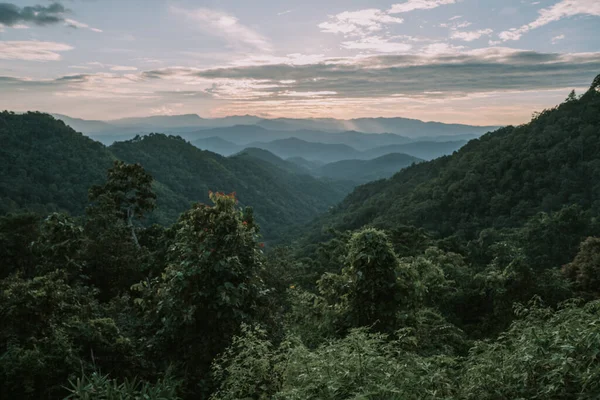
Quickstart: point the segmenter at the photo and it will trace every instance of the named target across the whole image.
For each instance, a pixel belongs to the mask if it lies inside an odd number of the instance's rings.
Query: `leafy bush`
[[[75,380],[69,380],[69,387],[66,389],[71,393],[63,400],[180,400],[176,393],[177,384],[168,377],[153,384],[136,379],[124,379],[121,383],[116,379],[112,379],[107,375],[103,375],[95,372],[90,375],[85,375]]]

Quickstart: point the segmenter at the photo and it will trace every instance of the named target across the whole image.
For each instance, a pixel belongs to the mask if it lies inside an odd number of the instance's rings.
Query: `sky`
[[[38,110],[88,119],[108,120],[133,116],[197,114],[205,118],[250,114],[268,118],[284,117],[307,118],[407,117],[424,120],[479,125],[501,125],[526,123],[534,112],[560,104],[571,90],[585,91],[600,70],[600,0],[153,0],[15,0],[0,4],[0,108],[15,111]]]

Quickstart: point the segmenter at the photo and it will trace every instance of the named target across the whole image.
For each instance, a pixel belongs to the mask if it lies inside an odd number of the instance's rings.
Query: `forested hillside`
[[[331,185],[305,174],[299,174],[256,157],[223,157],[217,154],[197,149],[181,138],[159,134],[152,134],[128,141],[115,143],[108,148],[118,159],[131,163],[140,163],[161,184],[157,186],[157,191],[164,189],[178,196],[159,196],[156,210],[165,210],[171,214],[155,214],[155,220],[164,224],[174,221],[176,215],[188,208],[193,201],[209,202],[209,191],[236,192],[241,206],[252,205],[257,219],[268,238],[272,237],[291,226],[308,221],[343,199],[351,187]]]
[[[267,161],[269,153],[241,154],[228,159],[196,149],[180,138],[156,135],[116,144],[109,150],[118,157],[99,184],[90,187],[85,215],[78,217],[56,212],[44,217],[31,214],[10,214],[0,217],[0,393],[1,399],[134,399],[165,400],[312,399],[505,400],[514,399],[591,400],[600,398],[600,226],[599,213],[600,75],[581,99],[573,94],[560,106],[536,115],[529,125],[503,128],[469,144],[451,156],[411,166],[392,177],[359,187],[329,214],[313,223],[308,232],[292,232],[297,241],[266,249],[253,211],[240,205],[243,190],[247,190],[245,201],[264,214],[271,206],[278,214],[282,203],[300,205],[308,201],[296,187],[277,186],[277,175],[290,173]],[[205,202],[192,205],[170,226],[148,225],[148,220],[171,192],[193,197],[202,187],[194,177],[224,180],[238,175],[236,194],[211,193]],[[269,172],[275,179],[256,189],[258,178]],[[297,204],[272,191],[289,189]]]
[[[390,177],[401,170],[415,163],[421,162],[421,159],[406,154],[398,153],[391,153],[380,157],[369,160],[344,160],[327,164],[311,170],[313,174],[337,180],[348,180],[359,183],[364,183]]]
[[[84,136],[46,114],[36,113],[18,114],[3,112],[0,116],[1,163],[0,176],[0,212],[4,213],[25,210],[40,212],[66,211],[75,215],[83,214],[89,187],[102,181],[107,169],[116,158],[132,163],[139,162],[155,176],[154,187],[159,196],[157,207],[149,216],[148,223],[170,224],[195,201],[207,202],[209,191],[237,191],[241,205],[255,204],[256,217],[262,227],[266,238],[273,237],[290,226],[307,222],[341,200],[353,187],[348,184],[333,184],[280,167],[256,157],[252,158],[235,157],[226,158],[214,153],[200,150],[178,137],[153,134],[114,144],[108,148]]]
[[[112,163],[113,157],[104,146],[74,131],[62,122],[40,113],[30,113],[19,115],[5,111],[0,113],[0,214],[18,210],[26,206],[30,210],[43,212],[65,210],[75,213],[83,212],[88,190],[91,185],[102,181],[108,168]]]
[[[600,100],[596,90],[590,90],[579,99],[570,98],[558,107],[541,112],[528,124],[515,127],[509,126],[471,141],[454,155],[440,158],[430,162],[417,164],[400,172],[388,181],[369,184],[359,187],[335,210],[330,223],[337,227],[354,229],[368,223],[383,227],[392,227],[401,224],[413,224],[447,235],[459,233],[468,237],[487,227],[513,227],[539,212],[553,212],[566,205],[575,204],[596,214],[600,209]]]

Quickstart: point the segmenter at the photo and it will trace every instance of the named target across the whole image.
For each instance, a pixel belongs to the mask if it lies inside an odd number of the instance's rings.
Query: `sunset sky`
[[[571,89],[585,90],[600,70],[600,0],[410,0],[406,1],[362,0],[208,0],[204,1],[122,0],[76,0],[59,2],[26,0],[0,3],[0,108],[16,111],[39,110],[88,119],[113,119],[132,116],[196,113],[205,118],[247,114],[269,117],[329,117],[342,118],[396,116],[448,122],[488,125],[518,124],[528,121],[533,113],[561,102]]]

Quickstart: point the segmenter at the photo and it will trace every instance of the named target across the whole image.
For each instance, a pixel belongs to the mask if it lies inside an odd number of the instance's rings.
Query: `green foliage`
[[[481,400],[494,399],[596,399],[600,393],[600,327],[597,322],[600,315],[600,303],[594,302],[581,307],[573,303],[569,303],[556,312],[532,303],[526,308],[517,308],[517,312],[520,317],[496,342],[481,342],[472,348],[464,367],[464,372],[460,382],[465,399]]]
[[[75,380],[69,380],[69,385],[68,389],[70,393],[64,400],[176,400],[180,399],[176,393],[176,383],[172,381],[168,377],[153,384],[136,379],[126,379],[120,383],[116,379],[112,379],[107,375],[103,375],[95,372],[90,375],[85,375]]]
[[[25,210],[37,212],[41,214],[57,211],[67,211],[79,214],[83,213],[87,198],[88,189],[91,185],[101,182],[112,161],[112,156],[103,145],[76,132],[61,121],[57,120],[46,114],[32,112],[17,114],[4,111],[0,113],[0,190],[0,213],[14,212]]]
[[[37,256],[39,261],[36,267],[36,275],[42,275],[59,269],[65,271],[70,280],[80,278],[85,269],[81,255],[85,239],[85,233],[83,228],[77,221],[65,214],[53,213],[48,216],[42,223],[39,229],[39,236],[32,240],[32,250]]]
[[[365,328],[352,330],[345,338],[325,344],[314,350],[309,349],[293,340],[282,347],[284,361],[274,367],[277,371],[281,367],[281,390],[272,398],[279,399],[388,399],[450,399],[454,390],[451,367],[455,363],[452,359],[445,357],[422,358],[404,350],[404,339],[390,341],[385,335],[368,333]]]
[[[271,233],[281,232],[334,202],[333,191],[312,179],[289,178],[291,173],[247,155],[225,159],[193,148],[180,138],[153,135],[111,147],[120,158],[150,166],[156,181],[138,164],[113,163],[104,184],[95,171],[111,154],[43,114],[0,114],[0,136],[9,146],[8,166],[0,175],[0,212],[28,208],[50,213],[46,218],[33,214],[0,215],[0,397],[10,399],[313,399],[557,399],[597,399],[600,394],[600,249],[598,210],[600,99],[596,81],[589,92],[540,114],[528,125],[505,128],[473,142],[452,156],[408,168],[390,180],[374,182],[360,188],[323,220],[339,230],[320,226],[304,241],[264,253],[257,223],[265,220]],[[209,193],[211,205],[196,203],[171,226],[143,224],[141,218],[167,221],[204,194],[205,184],[240,186],[242,203],[256,205],[257,213],[239,206],[235,194]],[[79,154],[62,163],[52,156],[42,162],[45,152],[69,154],[71,147],[88,158],[94,145],[101,154],[87,166],[70,164]],[[86,215],[72,217],[59,210],[83,211],[80,186],[94,183]],[[74,169],[65,173],[65,187],[58,187],[63,167]]]
[[[152,134],[128,141],[115,143],[108,148],[118,158],[129,163],[139,163],[154,176],[157,182],[155,189],[158,194],[157,210],[150,218],[151,222],[169,224],[175,221],[178,214],[188,209],[192,202],[209,202],[208,191],[236,192],[240,203],[245,206],[252,205],[255,210],[257,220],[264,232],[266,240],[276,238],[291,226],[308,222],[319,213],[323,212],[342,199],[347,192],[310,176],[290,171],[255,157],[237,156],[228,158],[206,151],[202,151],[179,137]]]
[[[101,291],[102,299],[106,300],[128,290],[130,286],[143,278],[141,264],[148,255],[148,251],[140,245],[134,221],[142,219],[144,215],[153,209],[156,196],[152,190],[152,178],[139,164],[129,165],[116,160],[113,167],[108,170],[106,182],[100,186],[95,186],[90,189],[90,205],[87,209],[87,216],[85,230],[88,235],[85,245],[85,253],[86,273]]]
[[[267,291],[260,277],[264,264],[261,248],[265,245],[257,242],[257,228],[250,212],[242,212],[237,207],[237,201],[234,194],[210,193],[214,206],[198,204],[181,216],[175,228],[177,233],[167,256],[167,266],[161,277],[154,282],[143,282],[136,287],[145,292],[147,298],[139,298],[138,303],[148,311],[148,317],[157,331],[149,343],[176,363],[181,363],[197,379],[207,372],[210,361],[228,345],[231,339],[239,330],[241,322],[251,323],[259,319],[266,300]]]
[[[31,244],[39,234],[39,230],[40,216],[30,213],[24,213],[22,214],[10,214],[0,217],[0,279],[7,277],[10,274],[17,271],[27,274],[32,274],[34,270],[37,260],[31,249]]]
[[[600,238],[589,237],[581,243],[579,251],[573,261],[563,267],[563,271],[567,277],[575,283],[576,289],[597,298],[600,297]]]
[[[346,337],[328,342],[312,350],[291,337],[277,347],[267,340],[263,331],[247,330],[215,365],[215,370],[226,375],[215,399],[259,399],[263,398],[284,399],[482,399],[596,399],[600,391],[600,329],[597,323],[600,304],[596,301],[582,307],[571,301],[555,312],[534,302],[527,307],[517,307],[518,320],[495,341],[476,342],[466,358],[447,355],[419,355],[413,351],[422,346],[419,336],[405,330],[396,333],[397,340],[382,334],[369,333],[366,328],[351,330]]]
[[[112,206],[113,210],[105,210],[114,212],[131,226],[133,219],[142,219],[143,216],[154,209],[156,196],[152,190],[152,184],[153,178],[138,164],[127,164],[121,161],[115,161],[113,167],[109,169],[106,183],[101,186],[93,186],[90,190],[89,197],[92,205],[90,213],[94,212],[94,206],[102,208],[103,207]]]
[[[127,365],[135,364],[130,340],[122,336],[112,320],[101,317],[101,311],[90,288],[68,285],[64,272],[56,271],[30,279],[25,279],[14,275],[0,282],[0,352],[0,380],[2,384],[0,392],[3,398],[18,398],[27,399],[54,398],[62,392],[61,386],[73,371],[90,368],[94,363],[99,367],[125,372]]]
[[[591,222],[588,215],[582,211],[580,207],[574,205],[562,209],[557,212],[549,214],[541,213],[529,219],[520,233],[519,243],[523,243],[523,249],[528,263],[535,269],[546,269],[559,267],[571,260],[577,250],[578,245],[584,237],[591,233]]]
[[[140,163],[155,179],[152,190],[159,195],[155,211],[147,213],[149,222],[169,225],[176,221],[180,213],[188,209],[193,202],[208,201],[208,191],[237,191],[242,205],[255,205],[258,219],[268,239],[276,239],[291,226],[305,223],[341,200],[351,189],[351,185],[333,184],[255,157],[222,157],[214,153],[200,150],[179,137],[154,134],[114,144],[108,148],[79,133],[47,114],[33,112],[17,114],[0,111],[0,214],[33,211],[43,215],[50,212],[67,212],[80,216],[85,210],[89,188],[102,182],[111,163],[114,176],[104,186],[93,189],[95,204],[100,201],[96,197],[106,190],[112,191],[114,204],[104,204],[126,213],[129,209],[135,218],[140,216],[141,207],[149,206],[152,201],[151,193],[147,189],[145,194],[138,185],[137,204],[133,209],[125,198],[119,199],[116,193],[121,191],[121,196],[127,196],[127,185],[137,179],[137,184],[150,177],[135,176],[136,163]],[[114,165],[115,159],[124,161]],[[144,212],[150,211],[153,207],[147,207]],[[125,180],[123,173],[130,174]]]
[[[282,357],[277,350],[267,338],[267,332],[261,328],[242,325],[241,335],[234,337],[231,345],[214,362],[212,368],[213,375],[220,383],[220,388],[211,396],[211,400],[233,400],[250,399],[265,400],[272,399],[274,394],[279,390],[280,377],[274,368]]]
[[[339,310],[348,325],[352,327],[373,326],[375,330],[387,331],[393,330],[396,325],[398,313],[411,307],[417,302],[416,280],[417,276],[414,270],[400,263],[385,233],[375,229],[367,228],[353,234],[348,243],[347,265],[339,275],[329,273],[324,275],[319,282],[320,291],[328,302],[333,303]]]

